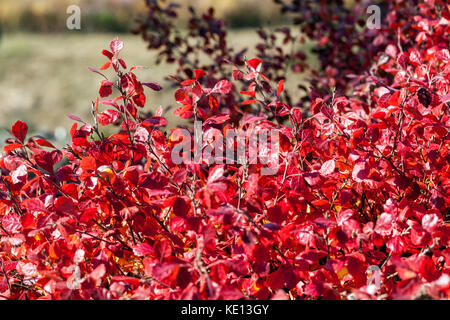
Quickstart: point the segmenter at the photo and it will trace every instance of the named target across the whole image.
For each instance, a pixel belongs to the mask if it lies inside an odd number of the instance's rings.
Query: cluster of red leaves
[[[287,21],[291,21],[299,28],[281,27],[269,30],[260,28],[255,35],[259,40],[253,49],[257,57],[265,62],[261,70],[273,83],[284,79],[291,84],[283,93],[284,102],[294,107],[308,108],[310,103],[303,78],[308,77],[308,85],[326,100],[331,99],[331,88],[340,94],[354,94],[355,88],[366,85],[366,78],[360,75],[376,73],[380,76],[390,76],[377,66],[387,61],[389,52],[385,52],[386,46],[400,44],[405,51],[433,36],[428,21],[420,17],[431,17],[438,22],[440,18],[450,20],[448,5],[445,0],[375,0],[368,2],[364,0],[345,1],[341,0],[272,0],[279,6]],[[249,48],[244,46],[238,52],[228,39],[225,21],[215,17],[213,8],[203,14],[199,14],[193,7],[189,8],[190,19],[186,27],[189,33],[181,32],[176,27],[179,5],[169,0],[153,0],[147,2],[148,11],[140,26],[133,31],[141,35],[148,44],[149,49],[157,52],[159,60],[176,64],[178,77],[192,76],[194,68],[200,68],[208,72],[203,82],[210,85],[222,77],[231,78],[231,72],[226,63],[232,63],[240,67],[244,66]],[[367,28],[366,23],[371,14],[367,12],[368,5],[375,5],[381,9],[381,27],[377,29]],[[304,45],[307,39],[314,41],[313,53],[319,58],[320,66],[318,70],[311,68],[307,60],[308,51]],[[233,91],[237,94],[229,98],[229,107],[233,101],[242,102],[237,85]],[[244,108],[249,112],[255,112],[249,108]]]
[[[283,100],[284,81],[272,82],[264,71],[264,62],[257,58],[245,61],[243,66],[228,64],[233,77],[212,80],[207,70],[196,69],[184,80],[176,78],[179,87],[175,92],[175,101],[181,106],[174,112],[182,117],[203,120],[203,133],[206,138],[214,131],[225,134],[229,129],[277,130],[280,140],[280,167],[275,175],[261,175],[262,164],[217,164],[208,157],[200,163],[174,163],[170,154],[181,138],[175,128],[168,137],[159,129],[167,124],[160,107],[150,119],[141,116],[147,99],[143,88],[162,89],[157,83],[140,81],[118,56],[123,44],[118,38],[111,42],[111,51],[103,51],[109,62],[100,69],[112,68],[119,80],[110,82],[100,71],[90,69],[106,78],[100,83],[99,99],[93,105],[94,124],[89,124],[76,117],[71,132],[72,142],[63,150],[67,161],[61,164],[64,154],[44,139],[36,137],[27,138],[27,125],[19,120],[11,129],[12,135],[0,159],[0,297],[10,299],[315,299],[406,299],[425,298],[446,299],[450,298],[449,151],[450,54],[448,50],[449,20],[435,12],[427,0],[421,15],[413,18],[415,35],[424,34],[410,49],[386,43],[383,63],[376,61],[378,76],[366,77],[367,85],[355,90],[353,97],[331,95],[330,100],[311,94],[310,117]],[[381,269],[381,285],[379,289],[367,285],[371,265]],[[105,137],[100,126],[120,125],[117,133]],[[260,105],[259,113],[244,112],[246,105]],[[244,87],[238,94],[244,106],[235,102],[237,85]],[[210,148],[210,140],[205,138],[203,149]],[[111,108],[100,112],[101,104]],[[105,100],[116,91],[117,97]]]

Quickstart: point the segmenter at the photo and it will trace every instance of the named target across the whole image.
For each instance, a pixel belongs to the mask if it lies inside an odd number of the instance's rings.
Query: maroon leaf
[[[150,88],[155,91],[160,91],[162,88],[158,83],[154,82],[142,82],[142,85],[146,86]]]
[[[161,117],[151,117],[153,118],[149,118],[142,122],[142,126],[147,127],[155,127],[166,126],[168,122],[167,121],[165,118]]]
[[[99,124],[103,125],[104,126],[114,123],[120,118],[120,114],[118,111],[110,109],[108,109],[103,112],[98,114],[97,117]]]

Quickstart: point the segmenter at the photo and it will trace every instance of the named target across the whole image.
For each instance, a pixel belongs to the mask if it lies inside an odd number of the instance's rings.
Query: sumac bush
[[[119,55],[124,43],[117,38],[102,53],[108,60],[99,70],[90,69],[101,77],[99,96],[92,106],[93,124],[72,115],[71,143],[62,152],[41,137],[27,137],[27,124],[17,121],[11,128],[12,138],[8,140],[0,160],[0,296],[5,299],[393,299],[448,299],[450,294],[449,207],[449,94],[450,68],[448,7],[439,1],[426,1],[415,6],[402,1],[391,1],[405,17],[398,23],[394,16],[378,42],[376,56],[368,57],[354,71],[353,82],[345,82],[346,69],[337,69],[335,85],[342,84],[347,89],[319,95],[323,87],[311,90],[308,106],[292,105],[286,98],[282,70],[275,60],[245,59],[242,54],[231,55],[224,40],[224,26],[209,13],[191,21],[192,36],[205,39],[195,50],[206,49],[216,62],[208,66],[192,66],[173,77],[177,85],[173,98],[179,106],[174,112],[182,118],[201,121],[201,135],[208,137],[234,130],[256,132],[271,130],[278,133],[279,162],[272,175],[262,174],[268,165],[230,159],[223,164],[209,152],[199,161],[173,162],[173,152],[182,141],[181,128],[172,128],[167,134],[161,129],[168,125],[161,107],[148,116],[150,90],[162,90],[156,82],[142,82],[136,77],[138,67],[129,68]],[[159,20],[150,14],[148,21],[168,31],[150,41],[152,46],[164,49],[168,60],[188,42],[172,37],[170,19]],[[324,65],[351,64],[342,53],[324,58]],[[147,1],[153,13],[174,16],[171,7],[161,9],[156,1]],[[105,137],[102,126],[117,126],[116,133]],[[270,138],[258,151],[263,154],[275,143]],[[238,143],[223,142],[217,148],[239,148]],[[214,141],[206,138],[199,151],[210,149]],[[370,283],[371,273],[378,272],[380,283]],[[188,151],[199,152],[195,143],[187,145]],[[109,79],[102,70],[112,70]],[[182,130],[193,132],[191,127]]]

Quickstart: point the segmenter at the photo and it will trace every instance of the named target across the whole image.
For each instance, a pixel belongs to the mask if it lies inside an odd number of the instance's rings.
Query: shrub
[[[450,289],[448,208],[449,204],[449,94],[448,10],[438,14],[428,1],[421,6],[420,15],[409,20],[416,39],[409,49],[387,43],[382,60],[375,58],[377,69],[383,76],[360,76],[366,86],[354,88],[351,98],[335,92],[327,99],[312,92],[309,113],[285,102],[283,79],[272,81],[280,71],[273,62],[254,58],[236,63],[239,55],[229,60],[229,51],[212,43],[223,44],[223,26],[210,15],[191,22],[205,41],[198,46],[209,52],[217,63],[174,77],[178,87],[173,96],[180,107],[174,112],[181,117],[201,121],[200,132],[205,138],[200,148],[195,141],[184,146],[188,154],[202,151],[204,158],[175,164],[174,153],[184,141],[184,134],[194,128],[173,128],[168,136],[159,130],[167,124],[161,107],[149,118],[143,111],[149,96],[143,89],[160,90],[158,83],[138,81],[135,67],[128,68],[119,55],[123,44],[117,37],[103,53],[108,61],[99,70],[90,69],[102,77],[98,99],[92,104],[93,124],[72,116],[71,143],[62,152],[40,137],[27,137],[27,125],[19,120],[11,128],[12,135],[0,160],[0,244],[0,295],[9,299],[269,299],[382,299],[449,298]],[[277,139],[271,138],[256,147],[262,159],[277,144],[279,165],[228,158],[221,165],[218,151],[251,145],[252,137],[266,131],[277,132]],[[233,129],[250,134],[242,140],[218,143],[209,137],[224,136]],[[380,283],[368,284],[369,270],[380,273]],[[102,126],[118,125],[117,133],[105,137]],[[171,48],[171,32],[159,38],[165,48]],[[118,81],[112,82],[101,72],[110,68]],[[55,171],[64,154],[69,162]],[[250,158],[250,147],[245,150],[246,159]],[[270,167],[274,174],[262,174]]]

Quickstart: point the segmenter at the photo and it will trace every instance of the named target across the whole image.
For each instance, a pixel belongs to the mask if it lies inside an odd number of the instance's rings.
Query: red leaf
[[[133,136],[134,140],[138,142],[143,142],[143,143],[147,142],[149,137],[149,133],[147,129],[143,128],[146,126],[142,125],[141,127],[137,128]]]
[[[415,65],[419,65],[422,64],[420,52],[418,50],[414,49],[410,49],[409,54],[409,59],[411,63]]]
[[[244,75],[244,73],[242,71],[238,70],[234,70],[232,75],[234,79],[235,80],[237,81],[242,79]]]
[[[47,171],[51,173],[53,173],[53,166],[62,160],[62,152],[58,150],[55,150],[51,152],[47,152],[42,150],[40,151],[34,155],[34,159],[38,165],[39,166]]]
[[[99,264],[90,274],[90,276],[95,282],[98,281],[103,278],[106,274],[106,268],[104,264]]]
[[[117,56],[121,50],[122,50],[124,45],[122,41],[117,37],[115,39],[111,41],[110,46],[110,48],[113,53],[113,54]]]
[[[262,62],[263,61],[257,58],[253,58],[253,59],[248,60],[248,66],[250,66],[253,70],[254,71],[259,71],[258,68],[261,64]]]
[[[408,56],[407,54],[403,52],[398,57],[397,61],[401,67],[405,70],[407,69],[408,61],[409,61]]]
[[[112,88],[113,82],[104,80],[104,81],[101,82],[101,86],[99,90],[99,93],[101,97],[106,97],[112,94]]]
[[[107,58],[112,59],[114,55],[110,51],[106,50],[102,50],[102,54],[107,57]]]
[[[159,116],[158,117],[162,116],[163,112],[163,110],[162,106],[161,106],[157,108],[155,112],[155,116]]]
[[[433,233],[439,226],[442,222],[442,220],[437,214],[433,213],[428,213],[430,214],[425,214],[422,218],[422,227],[427,231],[430,233]]]
[[[58,169],[55,175],[56,175],[57,178],[62,181],[69,181],[72,179],[73,173],[72,167],[67,165]]]
[[[193,79],[187,79],[189,80],[182,81],[180,84],[183,86],[188,86],[195,82],[195,80]]]
[[[60,197],[58,198],[57,198],[54,204],[56,211],[63,214],[72,215],[75,213],[74,206],[74,204],[71,198],[65,197]]]
[[[240,94],[247,95],[251,97],[255,97],[256,96],[255,91],[240,91]]]
[[[16,149],[24,147],[22,146],[24,145],[17,143],[11,143],[13,144],[9,144],[4,147],[4,152],[8,154],[12,151]]]
[[[34,141],[39,145],[44,147],[48,147],[51,148],[56,149],[51,143],[46,140],[41,138],[34,139]]]
[[[32,230],[36,228],[36,220],[33,214],[28,213],[21,216],[21,218],[22,226],[23,230],[29,229]]]
[[[370,171],[370,168],[367,162],[365,161],[361,161],[354,165],[352,174],[352,178],[357,182],[361,182],[367,179],[369,175]]]
[[[227,114],[219,114],[221,115],[216,115],[207,119],[204,124],[205,125],[216,124],[220,124],[224,123],[230,119],[230,116]]]
[[[136,104],[136,105],[140,107],[144,107],[145,106],[146,98],[145,94],[141,93],[140,94],[133,96],[133,100]]]
[[[169,264],[158,264],[152,267],[151,270],[151,275],[155,278],[169,285],[172,285],[176,283],[177,279],[180,269],[180,265],[175,263],[171,263]],[[146,270],[147,272],[147,267]]]
[[[168,122],[167,121],[165,118],[161,117],[151,117],[153,118],[149,118],[142,122],[142,126],[147,127],[155,127],[166,126]]]
[[[202,70],[198,69],[196,69],[194,70],[195,74],[195,79],[197,80],[206,75],[206,72]]]
[[[28,211],[29,212],[48,212],[43,202],[38,198],[32,198],[22,202],[22,204]]]
[[[80,167],[82,170],[86,172],[91,171],[95,171],[97,168],[96,160],[94,157],[90,156],[86,157],[81,160]]]
[[[396,217],[392,214],[391,214],[384,212],[378,218],[376,222],[375,232],[379,233],[383,236],[389,236],[391,233],[393,228],[393,224]]]
[[[328,175],[334,172],[335,166],[335,161],[332,159],[323,163],[321,168],[320,170],[320,174],[324,176]]]
[[[105,70],[111,67],[112,64],[111,61],[106,62],[104,65],[103,64],[100,68],[100,70]]]
[[[91,221],[97,217],[97,213],[98,209],[96,208],[89,208],[85,210],[84,210],[81,215],[80,218],[80,222],[85,223],[89,223],[87,222]]]
[[[281,96],[280,95],[282,92],[284,88],[284,82],[285,80],[283,79],[281,80],[280,80],[277,86],[277,96]]]
[[[106,79],[106,76],[95,69],[90,67],[87,68],[92,72],[96,73],[100,75]]]
[[[176,197],[174,202],[173,205],[173,211],[175,215],[182,217],[186,217],[190,209],[190,204],[187,200],[182,197]]]
[[[258,72],[254,71],[252,72],[251,72],[245,75],[244,78],[245,80],[249,81],[254,79],[258,76]]]
[[[221,287],[220,288],[220,299],[227,300],[237,300],[242,298],[243,296],[242,292],[241,292],[236,288],[235,288],[231,286],[225,285]]]
[[[267,213],[268,219],[271,221],[280,225],[283,221],[285,219],[285,215],[284,217],[281,207],[278,205],[276,205],[273,207],[268,208]]]
[[[222,80],[217,83],[216,84],[210,93],[210,94],[215,93],[227,94],[231,91],[232,87],[232,83],[227,80]]]
[[[386,244],[387,249],[393,254],[397,255],[402,254],[405,248],[405,243],[401,237],[402,236],[395,236],[389,240]]]
[[[67,117],[68,118],[72,120],[80,122],[85,123],[80,117],[73,115],[66,115]]]
[[[120,115],[120,114],[118,111],[110,109],[108,109],[103,112],[98,114],[97,117],[99,124],[103,125],[104,126],[114,123],[119,119]]]
[[[275,271],[271,273],[268,277],[267,281],[267,285],[272,289],[279,289],[283,288],[285,281],[285,273],[283,269],[281,268],[280,268]]]
[[[174,113],[175,114],[184,119],[190,118],[193,114],[193,106],[189,104],[175,110]]]
[[[192,102],[194,105],[200,100],[203,95],[203,91],[202,87],[198,84],[197,84],[193,87],[192,92]]]
[[[210,108],[214,111],[217,111],[219,106],[219,102],[218,101],[214,96],[210,95],[209,98],[209,104]]]
[[[119,62],[121,66],[125,69],[127,68],[125,61],[121,59],[118,59]]]
[[[439,278],[440,274],[436,268],[435,264],[434,264],[432,259],[428,256],[424,254],[421,258],[420,264],[419,271],[422,277],[427,281],[431,282],[436,280]]]
[[[160,91],[162,88],[158,83],[154,82],[142,82],[142,85],[146,86],[150,88],[155,91]]]
[[[141,243],[131,247],[133,248],[133,252],[135,255],[140,257],[148,255],[154,255],[155,253],[153,248],[147,243]]]
[[[136,69],[147,69],[147,67],[143,66],[134,66],[130,68],[130,71],[132,71]]]
[[[324,100],[320,98],[316,98],[311,104],[310,109],[311,109],[311,113],[315,115],[319,113],[325,105]]]
[[[167,186],[168,182],[168,179],[160,173],[158,172],[152,172],[154,173],[142,174],[140,175],[139,180],[140,178],[139,186],[140,188],[157,189],[162,189]]]
[[[20,217],[17,213],[13,212],[10,212],[4,216],[3,217],[1,221],[2,221],[2,227],[10,234],[15,234],[20,232],[22,228]]]
[[[114,107],[118,109],[119,109],[119,105],[113,100],[103,100],[105,101],[101,101],[100,104],[105,105],[109,105]]]
[[[22,143],[24,143],[25,138],[28,131],[28,127],[27,124],[21,121],[16,121],[14,125],[12,126],[11,131],[14,136]]]
[[[176,101],[181,104],[185,104],[184,103],[188,97],[186,91],[182,89],[178,89],[177,91],[176,89],[174,96]]]
[[[135,286],[139,285],[140,281],[138,278],[123,276],[113,276],[111,279],[112,282],[124,282],[129,284]]]
[[[143,93],[143,89],[142,85],[138,80],[135,74],[131,72],[128,72],[121,77],[121,87],[131,96],[139,95],[139,94]]]
[[[28,172],[27,167],[23,164],[21,164],[21,165],[11,172],[10,176],[13,184],[24,183],[26,180]]]
[[[259,100],[247,100],[243,102],[242,101],[242,105],[248,105],[256,102]]]

